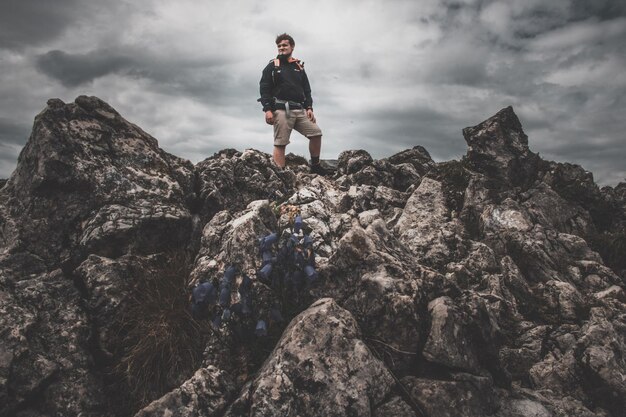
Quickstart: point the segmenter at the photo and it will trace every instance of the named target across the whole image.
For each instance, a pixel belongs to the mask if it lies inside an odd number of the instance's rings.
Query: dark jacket
[[[312,108],[313,101],[311,95],[311,90],[308,78],[304,70],[302,63],[298,60],[291,58],[289,62],[281,60],[279,66],[275,66],[275,61],[271,60],[268,65],[264,68],[260,82],[260,92],[261,96],[260,101],[263,107],[263,111],[275,110],[274,98],[280,99],[302,104],[305,109]]]

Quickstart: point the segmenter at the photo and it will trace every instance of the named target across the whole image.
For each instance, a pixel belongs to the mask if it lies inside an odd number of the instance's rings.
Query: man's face
[[[278,53],[279,55],[283,55],[290,56],[292,53],[294,48],[291,46],[288,40],[281,40],[277,45]]]

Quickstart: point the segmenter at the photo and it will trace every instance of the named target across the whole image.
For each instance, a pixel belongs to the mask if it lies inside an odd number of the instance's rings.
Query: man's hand
[[[267,124],[272,125],[274,124],[274,116],[272,111],[266,111],[265,114],[265,120]]]
[[[316,120],[312,109],[307,109],[306,112],[308,119],[314,123],[316,122]]]

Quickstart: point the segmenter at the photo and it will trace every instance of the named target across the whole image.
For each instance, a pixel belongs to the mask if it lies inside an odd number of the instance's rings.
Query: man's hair
[[[276,45],[277,44],[284,40],[288,40],[292,48],[293,47],[295,46],[295,42],[293,38],[288,34],[287,33],[283,33],[283,34],[278,35],[275,41]]]

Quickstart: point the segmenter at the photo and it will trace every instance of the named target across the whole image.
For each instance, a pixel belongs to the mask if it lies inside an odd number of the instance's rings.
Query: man
[[[265,116],[266,123],[274,126],[274,143],[273,158],[276,165],[281,169],[285,167],[285,149],[293,129],[306,136],[309,140],[309,150],[311,157],[311,171],[319,175],[328,174],[320,164],[319,155],[320,157],[322,131],[317,125],[313,110],[310,84],[301,61],[292,57],[295,43],[291,36],[285,33],[278,36],[275,41],[278,49],[278,57],[270,62],[263,70],[260,85],[261,102]]]

